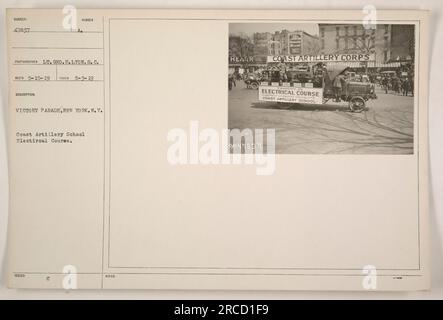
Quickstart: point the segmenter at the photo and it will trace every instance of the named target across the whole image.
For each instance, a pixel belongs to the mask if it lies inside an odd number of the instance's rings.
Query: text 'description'
[[[263,86],[259,86],[259,100],[262,101],[277,102],[298,103],[321,104],[323,95],[322,88],[307,88],[303,87],[299,88],[291,87],[281,87]]]

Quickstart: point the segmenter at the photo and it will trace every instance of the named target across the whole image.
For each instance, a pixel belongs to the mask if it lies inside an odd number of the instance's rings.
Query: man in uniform
[[[342,89],[342,86],[341,75],[339,75],[335,77],[333,81],[333,90],[336,102],[340,102],[340,98]]]

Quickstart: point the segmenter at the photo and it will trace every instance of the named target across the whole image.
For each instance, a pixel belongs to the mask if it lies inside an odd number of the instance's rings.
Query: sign
[[[259,88],[259,100],[261,101],[278,102],[297,103],[318,104],[322,104],[323,92],[322,88],[291,87],[279,87],[260,85]]]
[[[230,56],[229,59],[229,63],[253,63],[254,61],[254,57],[252,56]]]
[[[295,62],[302,63],[311,62],[315,63],[324,62],[360,62],[375,61],[375,55],[367,53],[366,54],[360,53],[347,53],[345,54],[330,54],[308,55],[290,55],[286,56],[282,55],[272,56],[267,56],[267,63],[274,62],[276,63],[281,62]]]

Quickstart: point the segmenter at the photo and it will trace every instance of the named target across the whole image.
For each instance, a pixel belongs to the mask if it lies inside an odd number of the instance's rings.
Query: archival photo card
[[[84,9],[68,8],[65,13],[62,9],[12,9],[7,11],[7,43],[9,82],[8,165],[10,184],[7,279],[10,288],[83,289],[248,290],[350,290],[354,291],[423,290],[430,286],[428,172],[428,13],[424,11],[378,10],[374,23],[366,23],[362,10],[158,10]]]

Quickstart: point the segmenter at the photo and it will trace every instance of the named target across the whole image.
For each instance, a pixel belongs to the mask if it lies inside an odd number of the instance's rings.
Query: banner
[[[267,56],[267,63],[274,62],[293,62],[293,63],[297,62],[301,63],[310,62],[318,63],[319,62],[358,62],[375,61],[375,55],[367,53],[366,54],[358,53],[345,53],[341,54],[330,54],[308,55],[294,55],[284,56],[286,55]]]
[[[229,63],[253,63],[254,61],[254,57],[252,56],[229,56]]]
[[[261,101],[278,102],[297,103],[318,104],[322,104],[323,92],[322,88],[291,87],[278,87],[266,85],[259,85],[259,100]]]

